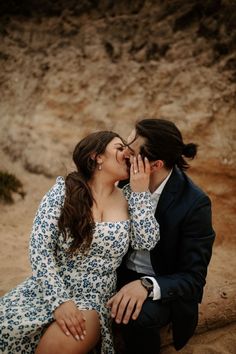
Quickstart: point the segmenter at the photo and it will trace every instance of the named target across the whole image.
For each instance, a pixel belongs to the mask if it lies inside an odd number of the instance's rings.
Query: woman
[[[101,352],[105,354],[114,353],[110,327],[109,309],[105,305],[116,289],[116,270],[128,248],[130,241],[134,249],[150,249],[154,247],[159,238],[159,227],[153,215],[150,194],[148,190],[150,167],[147,158],[143,164],[141,159],[132,161],[130,170],[132,194],[129,185],[122,190],[116,188],[116,182],[127,178],[129,174],[123,141],[116,133],[105,131],[91,134],[82,140],[74,149],[73,159],[78,171],[69,174],[65,180],[61,177],[57,178],[56,183],[44,197],[40,205],[34,221],[30,245],[30,253],[33,275],[23,283],[2,298],[0,304],[0,349],[3,353],[70,354],[88,353],[101,339]],[[129,219],[129,210],[136,221]]]

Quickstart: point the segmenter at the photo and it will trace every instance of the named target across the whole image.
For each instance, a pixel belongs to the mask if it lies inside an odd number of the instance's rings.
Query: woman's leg
[[[77,341],[72,335],[68,336],[65,335],[59,326],[56,321],[51,324],[46,331],[42,337],[36,350],[35,354],[84,354],[88,353],[91,349],[95,347],[99,340],[100,336],[100,323],[98,313],[94,310],[85,310],[83,311],[86,321],[86,332],[85,339]]]

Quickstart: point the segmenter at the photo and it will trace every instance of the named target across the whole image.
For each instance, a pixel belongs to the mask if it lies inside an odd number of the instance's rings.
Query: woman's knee
[[[64,346],[67,341],[67,337],[62,331],[59,327],[56,322],[53,322],[47,329],[41,338],[37,347],[35,354],[50,354],[63,353]]]
[[[86,332],[85,339],[77,341],[72,335],[68,336],[63,332],[56,322],[53,322],[46,331],[40,341],[35,354],[59,354],[57,353],[66,354],[82,354],[86,353],[95,347],[100,337],[100,326],[99,317],[96,311],[84,311],[84,315],[86,320]]]

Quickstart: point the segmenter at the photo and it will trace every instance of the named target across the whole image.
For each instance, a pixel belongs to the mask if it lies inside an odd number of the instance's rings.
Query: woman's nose
[[[132,152],[128,146],[127,145],[123,151],[124,155],[124,157],[129,158],[132,154]]]

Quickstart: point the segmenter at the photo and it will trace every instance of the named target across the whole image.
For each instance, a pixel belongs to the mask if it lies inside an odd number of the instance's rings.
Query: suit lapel
[[[157,219],[157,221],[160,221],[163,215],[174,201],[176,198],[177,192],[178,192],[183,188],[181,188],[183,177],[181,173],[178,168],[174,167],[173,171],[161,194],[157,207],[155,214],[155,216]]]

